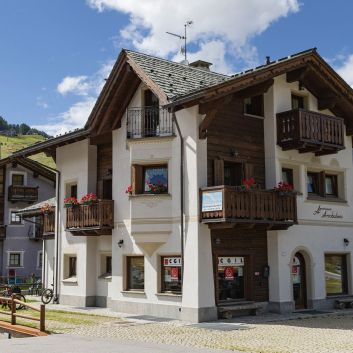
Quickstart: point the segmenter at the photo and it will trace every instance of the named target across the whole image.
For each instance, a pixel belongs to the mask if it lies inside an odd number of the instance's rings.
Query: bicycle
[[[14,295],[14,299],[16,299],[23,302],[27,302],[25,297],[22,293],[21,295],[21,289],[18,287],[12,286],[8,286],[1,294],[2,297],[7,298],[11,298],[13,294]],[[8,307],[11,311],[12,306],[11,302],[7,300],[3,300],[1,304],[2,304],[2,308],[6,309]],[[24,304],[19,303],[15,303],[16,309],[16,310],[20,310],[25,308]]]
[[[54,296],[54,290],[50,288],[45,288],[47,289],[44,289],[41,295],[41,300],[43,304],[49,304],[53,298]],[[51,286],[53,287],[53,283]]]

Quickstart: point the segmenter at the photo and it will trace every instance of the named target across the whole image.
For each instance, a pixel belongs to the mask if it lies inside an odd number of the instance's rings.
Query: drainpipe
[[[181,237],[180,242],[181,240],[181,278],[182,286],[183,288],[184,270],[184,215],[184,141],[175,113],[173,108],[172,113],[172,119],[176,126],[178,135],[180,139],[180,225],[181,229],[180,231]]]

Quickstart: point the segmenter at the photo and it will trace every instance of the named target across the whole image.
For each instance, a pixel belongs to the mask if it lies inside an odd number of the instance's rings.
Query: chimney
[[[266,65],[269,65],[271,62],[270,56],[266,56]]]
[[[201,69],[208,71],[210,71],[210,66],[212,66],[212,63],[201,60],[196,60],[198,61],[191,62],[189,66]]]

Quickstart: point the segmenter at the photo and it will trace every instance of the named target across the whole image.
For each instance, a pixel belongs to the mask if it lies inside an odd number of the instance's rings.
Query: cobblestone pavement
[[[86,326],[78,326],[71,328],[58,328],[54,331],[71,335],[124,340],[135,340],[146,342],[218,349],[247,352],[261,353],[353,353],[353,310],[319,315],[310,315],[301,313],[285,316],[270,314],[254,317],[247,317],[208,323],[190,324],[173,320],[162,320],[144,316],[123,315],[104,309],[71,308],[59,305],[52,307],[62,310],[74,311],[100,315],[108,314],[107,321],[101,321],[97,324]]]

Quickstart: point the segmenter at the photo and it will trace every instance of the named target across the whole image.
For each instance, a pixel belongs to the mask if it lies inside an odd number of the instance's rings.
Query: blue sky
[[[0,39],[1,51],[0,80],[0,114],[14,124],[24,122],[30,125],[40,127],[52,134],[60,133],[83,125],[111,67],[122,46],[180,61],[179,40],[166,35],[164,31],[182,32],[185,21],[191,19],[195,22],[189,29],[191,60],[200,58],[213,62],[215,71],[232,73],[263,62],[266,55],[277,58],[312,47],[318,47],[319,53],[327,59],[352,86],[353,82],[353,22],[351,18],[353,11],[353,2],[345,0],[328,1],[310,0],[201,0],[191,2],[186,0],[89,0],[0,0]]]

